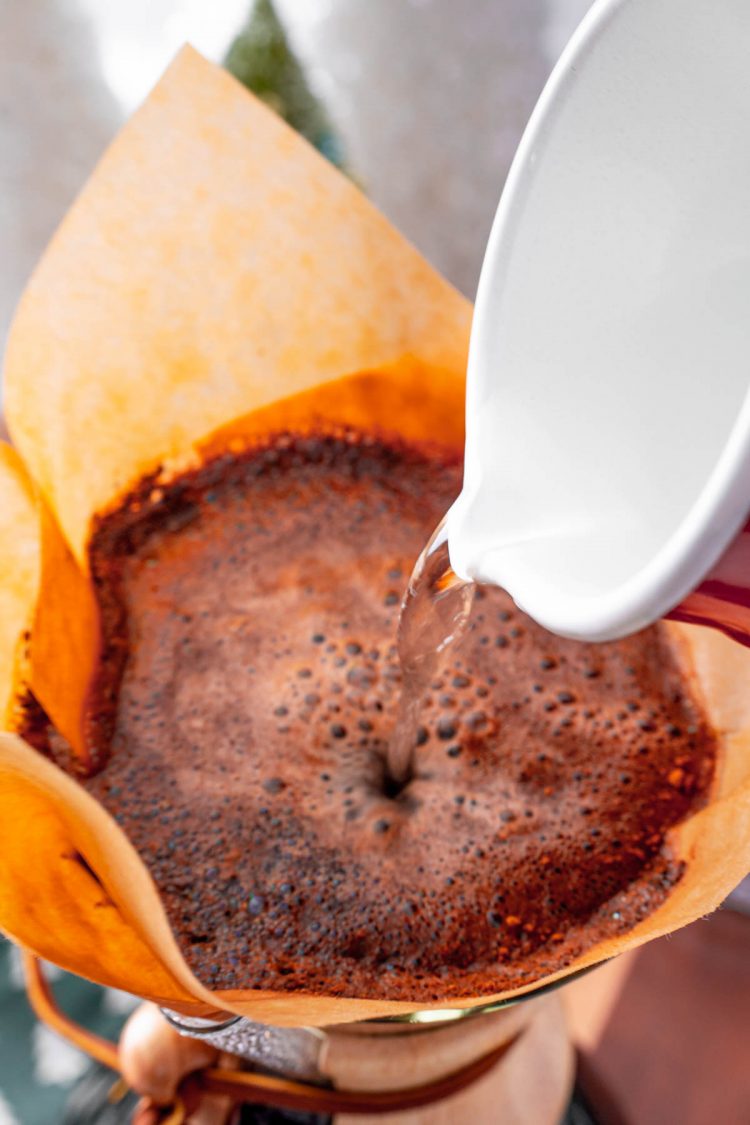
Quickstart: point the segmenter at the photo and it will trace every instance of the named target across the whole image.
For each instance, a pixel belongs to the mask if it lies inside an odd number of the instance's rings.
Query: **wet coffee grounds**
[[[401,786],[386,775],[385,752],[398,710],[400,675],[395,643],[400,602],[414,559],[460,487],[461,466],[453,457],[350,435],[334,438],[284,436],[246,456],[222,459],[166,488],[147,483],[96,530],[91,560],[103,616],[104,658],[90,713],[105,766],[84,785],[110,810],[142,856],[160,892],[178,942],[197,977],[216,989],[254,988],[423,1002],[499,992],[559,969],[596,942],[628,930],[661,904],[681,874],[665,842],[666,833],[704,800],[712,775],[716,744],[659,626],[616,644],[588,646],[553,637],[520,613],[501,590],[480,589],[466,640],[458,653],[448,650],[422,703],[412,777]]]

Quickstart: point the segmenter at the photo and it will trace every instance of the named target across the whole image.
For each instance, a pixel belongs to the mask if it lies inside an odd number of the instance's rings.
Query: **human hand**
[[[132,1089],[158,1106],[168,1106],[174,1103],[180,1082],[191,1072],[220,1062],[224,1065],[236,1063],[232,1057],[220,1055],[218,1050],[202,1040],[184,1037],[171,1027],[154,1004],[147,1003],[140,1006],[127,1021],[120,1038],[119,1051],[123,1078]],[[231,1116],[232,1104],[227,1098],[215,1095],[206,1095],[186,1120],[185,1125],[226,1125]]]

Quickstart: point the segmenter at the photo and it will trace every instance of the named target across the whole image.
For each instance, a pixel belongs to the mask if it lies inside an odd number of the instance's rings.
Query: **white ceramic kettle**
[[[718,564],[727,574],[727,549],[746,555],[747,536],[737,538],[750,508],[750,6],[745,0],[598,0],[578,29],[547,85],[521,143],[495,219],[479,285],[469,362],[465,484],[446,522],[451,562],[459,576],[504,585],[521,607],[550,630],[580,639],[604,641],[632,631],[680,607]],[[750,571],[729,561],[731,582],[749,602]]]

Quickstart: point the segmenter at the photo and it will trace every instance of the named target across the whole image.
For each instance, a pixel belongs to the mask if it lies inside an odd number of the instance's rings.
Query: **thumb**
[[[120,1037],[119,1052],[123,1077],[130,1087],[158,1105],[169,1105],[174,1101],[179,1083],[190,1072],[215,1063],[220,1053],[216,1049],[203,1041],[182,1036],[168,1024],[155,1005],[148,1003],[140,1006],[127,1021]]]

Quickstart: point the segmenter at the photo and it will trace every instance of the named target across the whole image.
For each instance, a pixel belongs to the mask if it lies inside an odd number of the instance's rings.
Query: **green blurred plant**
[[[339,168],[345,168],[342,146],[323,105],[310,88],[303,68],[290,47],[287,36],[271,0],[255,0],[246,23],[231,45],[223,64],[241,83],[262,100]]]

